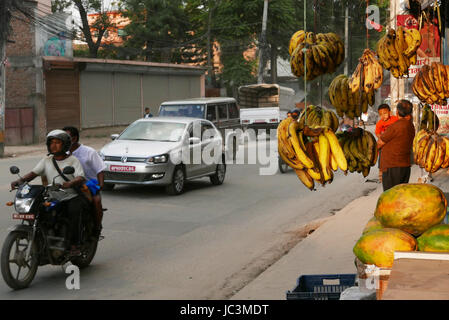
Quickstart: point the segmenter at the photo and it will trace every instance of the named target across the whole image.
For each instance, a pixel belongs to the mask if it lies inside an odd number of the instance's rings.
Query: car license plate
[[[13,219],[29,220],[33,220],[35,219],[35,215],[33,214],[13,214]]]
[[[266,123],[266,121],[264,120],[255,120],[254,123]]]
[[[127,166],[115,165],[111,165],[110,167],[110,171],[119,172],[135,172],[136,167],[134,166]]]

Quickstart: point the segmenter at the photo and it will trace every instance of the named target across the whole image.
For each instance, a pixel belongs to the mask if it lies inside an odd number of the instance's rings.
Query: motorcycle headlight
[[[17,212],[18,213],[24,214],[29,213],[30,210],[32,206],[34,198],[16,198],[15,201],[15,209]]]
[[[149,163],[154,164],[163,163],[167,163],[169,158],[168,154],[163,154],[165,155],[161,155],[148,158],[146,162]]]

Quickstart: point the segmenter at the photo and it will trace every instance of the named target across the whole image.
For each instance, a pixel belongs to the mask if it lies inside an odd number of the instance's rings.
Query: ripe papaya
[[[419,251],[432,252],[449,252],[449,225],[443,224],[438,225],[434,226],[425,232],[419,237],[417,239]]]
[[[383,227],[379,220],[378,221],[376,217],[372,217],[368,222],[365,227],[362,233],[363,234],[376,230],[382,229]]]
[[[417,248],[417,241],[413,236],[401,230],[392,228],[384,228],[363,234],[354,247],[353,251],[356,257],[362,262],[366,264],[372,264],[382,268],[392,268],[394,257],[394,251],[415,251]]]
[[[400,184],[382,193],[378,200],[375,213],[375,217],[379,220],[384,227],[391,228],[397,228],[416,236],[420,235],[433,226],[439,224],[444,218],[446,214],[447,201],[443,193],[438,187],[428,184]]]

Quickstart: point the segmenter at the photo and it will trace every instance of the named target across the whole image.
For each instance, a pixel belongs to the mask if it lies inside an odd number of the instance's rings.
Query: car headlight
[[[35,198],[16,198],[15,201],[15,211],[16,209],[17,213],[24,214],[29,213],[30,210],[32,206],[34,199]]]
[[[101,152],[98,152],[99,155],[102,160],[105,161],[105,157],[104,153],[100,151]]]
[[[154,164],[163,163],[167,163],[169,158],[168,154],[164,154],[164,155],[153,156],[153,157],[148,158],[146,162],[149,163]]]

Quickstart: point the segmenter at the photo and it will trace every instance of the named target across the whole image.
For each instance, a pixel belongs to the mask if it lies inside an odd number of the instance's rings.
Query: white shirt
[[[77,149],[72,152],[73,156],[75,156],[80,162],[82,166],[87,180],[97,179],[97,174],[106,169],[107,167],[96,151],[92,148],[81,144]]]
[[[362,113],[361,118],[364,122],[367,122],[368,120],[368,113]]]
[[[55,184],[60,184],[62,185],[65,181],[59,174],[54,165],[52,161],[53,155],[49,155],[41,160],[39,162],[32,171],[37,175],[42,176],[46,176],[49,184],[53,184],[53,179]],[[75,170],[74,174],[70,174],[65,175],[70,181],[80,176],[84,178],[84,172],[80,162],[75,156],[70,156],[63,160],[56,160],[57,163],[61,171],[61,173],[66,166],[72,166]],[[72,188],[64,189],[67,192],[58,191],[53,195],[60,200],[65,199],[63,200],[71,199],[79,194]]]

